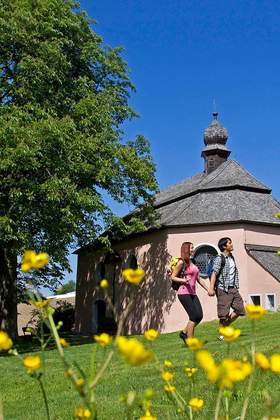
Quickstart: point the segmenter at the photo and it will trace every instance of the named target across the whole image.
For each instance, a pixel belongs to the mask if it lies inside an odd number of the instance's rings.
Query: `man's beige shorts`
[[[218,287],[216,292],[217,296],[217,306],[218,318],[221,319],[226,319],[230,312],[230,308],[232,308],[237,315],[244,316],[245,314],[245,310],[243,300],[237,288],[229,288],[228,292],[226,292],[219,288]]]

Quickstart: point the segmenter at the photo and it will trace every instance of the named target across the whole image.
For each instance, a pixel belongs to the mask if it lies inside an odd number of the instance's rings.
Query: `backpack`
[[[177,265],[178,261],[182,258],[178,257],[172,257],[171,262],[170,260],[168,271],[172,273],[172,272]],[[181,284],[172,280],[171,283],[171,288],[176,291],[178,290],[181,285]],[[183,262],[183,266],[180,273],[179,272],[178,277],[181,277],[181,275],[185,270],[185,262]]]
[[[211,275],[213,271],[213,269],[214,261],[217,256],[213,256],[215,257],[211,257],[208,263],[207,270],[207,275],[210,280]],[[225,265],[225,258],[224,254],[220,254],[221,258],[221,267],[219,271],[219,273],[217,273],[217,277],[219,276],[221,272]]]

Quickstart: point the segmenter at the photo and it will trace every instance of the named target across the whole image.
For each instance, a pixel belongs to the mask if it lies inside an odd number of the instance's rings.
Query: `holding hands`
[[[213,288],[209,287],[208,290],[208,295],[212,297],[215,296],[215,290]]]

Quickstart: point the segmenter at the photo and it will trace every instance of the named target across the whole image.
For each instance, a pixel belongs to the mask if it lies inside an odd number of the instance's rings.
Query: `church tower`
[[[204,143],[206,147],[203,150],[201,155],[204,159],[205,162],[204,167],[204,173],[208,174],[215,170],[219,165],[226,161],[231,152],[227,149],[226,144],[228,137],[228,133],[226,129],[217,121],[218,112],[213,112],[213,120],[209,127],[205,129],[204,134]]]

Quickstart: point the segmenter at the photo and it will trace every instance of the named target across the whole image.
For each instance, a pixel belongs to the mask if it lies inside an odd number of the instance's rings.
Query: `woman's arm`
[[[199,276],[198,276],[197,280],[199,284],[200,284],[203,289],[205,289],[205,290],[208,294],[208,288],[204,280]]]
[[[186,279],[178,277],[179,273],[182,271],[183,265],[183,261],[181,260],[179,260],[176,266],[173,270],[171,276],[171,280],[178,283],[185,284],[187,282]]]

